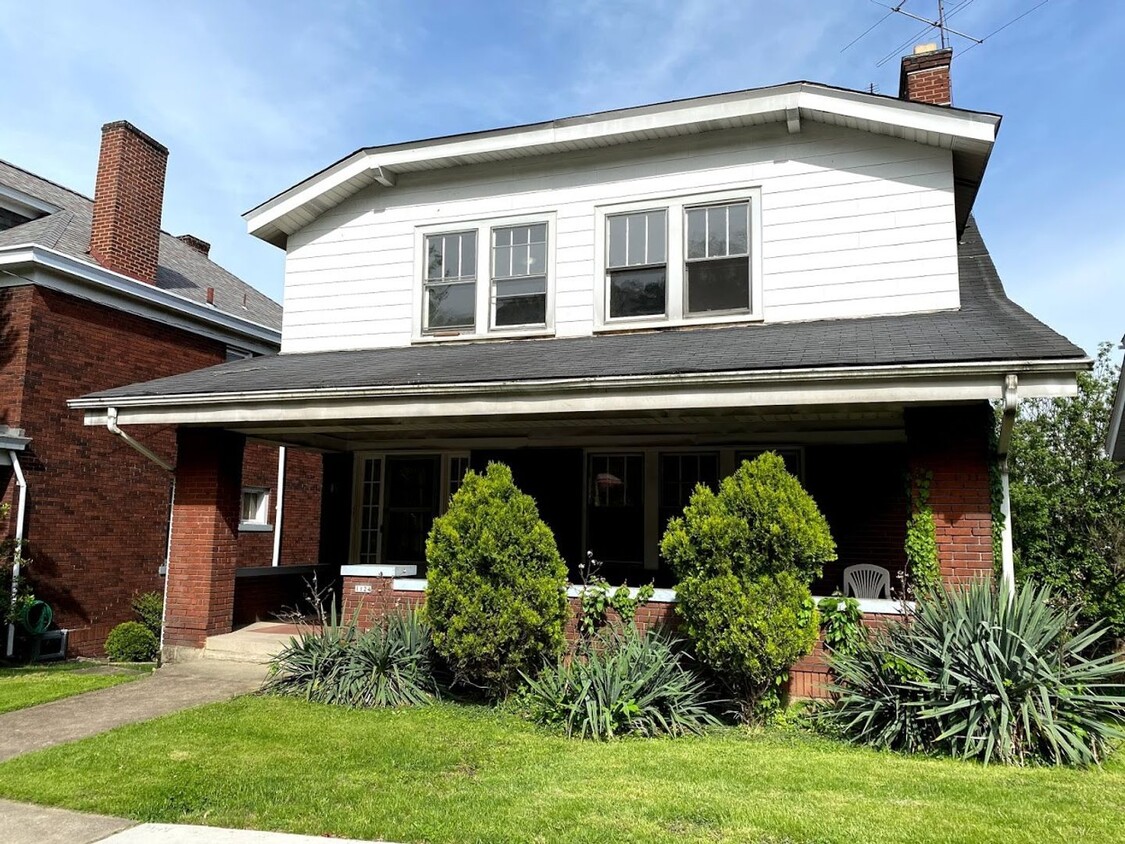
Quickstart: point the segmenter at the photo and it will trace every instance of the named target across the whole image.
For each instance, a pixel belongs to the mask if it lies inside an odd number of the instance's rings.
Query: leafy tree
[[[1111,358],[1111,343],[1100,344],[1093,371],[1078,375],[1078,395],[1074,398],[1033,400],[1022,403],[1014,429],[1010,455],[1010,489],[1016,570],[1019,581],[1037,580],[1052,585],[1061,601],[1079,603],[1081,624],[1105,618],[1114,637],[1125,638],[1125,485],[1117,474],[1119,467],[1106,455],[1104,446],[1119,373]]]
[[[448,662],[456,683],[481,689],[490,698],[503,698],[521,682],[521,672],[531,673],[563,650],[565,621],[569,610],[566,594],[566,568],[549,527],[540,519],[534,500],[516,487],[509,466],[490,462],[484,475],[469,471],[445,514],[435,520],[427,541],[428,589],[424,613],[431,626],[435,651]]]

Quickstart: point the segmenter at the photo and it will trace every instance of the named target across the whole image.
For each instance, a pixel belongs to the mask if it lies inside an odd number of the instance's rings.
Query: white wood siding
[[[946,309],[959,307],[952,167],[950,152],[869,133],[806,124],[800,134],[788,135],[783,126],[738,130],[502,165],[456,168],[435,173],[401,174],[395,188],[368,187],[290,237],[286,265],[283,353],[406,345],[412,341],[414,309],[421,308],[414,232],[419,225],[543,212],[557,213],[554,308],[556,335],[585,335],[595,331],[595,206],[697,192],[760,186],[764,320],[769,321],[813,320]]]

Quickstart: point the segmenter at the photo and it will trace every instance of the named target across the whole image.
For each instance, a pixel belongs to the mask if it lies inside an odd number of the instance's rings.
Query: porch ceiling
[[[654,442],[688,444],[698,443],[747,442],[808,443],[822,441],[886,442],[904,440],[902,404],[715,409],[709,412],[657,410],[643,412],[538,416],[444,417],[419,419],[406,417],[376,420],[343,420],[331,422],[285,422],[228,427],[256,440],[331,451],[360,451],[369,449],[426,447],[561,446]]]

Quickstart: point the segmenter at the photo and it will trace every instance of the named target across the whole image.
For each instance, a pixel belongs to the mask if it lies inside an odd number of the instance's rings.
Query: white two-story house
[[[142,439],[147,425],[179,425],[180,443],[166,626],[169,644],[195,647],[229,628],[230,537],[237,528],[238,456],[246,439],[326,451],[320,562],[341,565],[346,594],[359,590],[377,609],[423,594],[426,534],[466,470],[504,460],[537,503],[572,568],[591,550],[613,580],[674,586],[657,550],[663,528],[699,483],[714,484],[746,457],[776,449],[813,495],[830,522],[841,556],[813,590],[825,595],[840,587],[843,568],[862,562],[902,571],[910,474],[927,474],[944,575],[952,580],[994,570],[994,503],[1012,416],[1018,398],[1073,395],[1084,352],[1008,300],[971,215],[1001,118],[949,106],[949,51],[931,51],[904,59],[900,98],[800,82],[356,151],[246,213],[250,233],[287,251],[282,353],[98,393],[74,402],[92,426],[113,420]]]

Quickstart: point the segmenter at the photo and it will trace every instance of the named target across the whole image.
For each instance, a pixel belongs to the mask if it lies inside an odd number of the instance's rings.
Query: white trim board
[[[779,122],[799,131],[801,119],[888,135],[973,156],[982,172],[1001,122],[998,115],[923,104],[803,82],[628,108],[535,124],[358,150],[243,214],[250,234],[282,247],[287,236],[363,188],[374,183],[393,190],[397,173],[439,169],[485,161],[498,161],[714,130]]]
[[[30,244],[0,249],[0,288],[33,284],[90,301],[262,354],[273,354],[280,348],[281,332],[179,295],[40,246]],[[19,272],[24,266],[32,269],[31,275]]]

